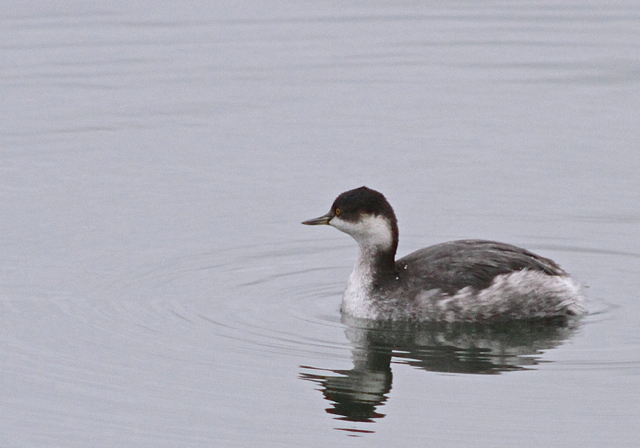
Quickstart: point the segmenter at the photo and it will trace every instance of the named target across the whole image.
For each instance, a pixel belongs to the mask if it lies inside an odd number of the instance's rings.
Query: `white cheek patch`
[[[387,219],[383,218],[382,216],[364,215],[356,222],[346,221],[338,217],[332,218],[329,224],[339,230],[352,236],[361,246],[373,248],[388,248],[392,246],[393,242],[393,236],[391,226]]]

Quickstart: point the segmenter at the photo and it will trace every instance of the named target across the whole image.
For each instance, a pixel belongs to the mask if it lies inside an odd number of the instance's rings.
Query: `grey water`
[[[4,2],[0,14],[0,447],[247,447],[251,446],[508,447],[638,446],[640,407],[640,3],[631,0],[371,2],[205,2],[64,0],[55,2]],[[355,258],[356,243],[335,229],[302,227],[301,221],[325,213],[338,193],[363,185],[382,191],[394,207],[400,224],[400,256],[422,247],[452,239],[485,238],[520,245],[557,261],[583,285],[590,315],[570,326],[505,325],[492,327],[379,325],[342,318],[339,299]]]

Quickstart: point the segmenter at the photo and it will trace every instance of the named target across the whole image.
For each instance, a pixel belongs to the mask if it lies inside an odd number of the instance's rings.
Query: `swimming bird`
[[[340,194],[327,214],[301,223],[308,225],[330,225],[353,237],[359,245],[357,260],[343,295],[341,309],[343,313],[357,318],[379,320],[433,322],[462,322],[487,323],[526,319],[566,318],[586,314],[579,285],[554,261],[513,245],[492,241],[473,239],[446,242],[421,249],[395,261],[398,242],[398,224],[393,208],[381,193],[363,186]]]

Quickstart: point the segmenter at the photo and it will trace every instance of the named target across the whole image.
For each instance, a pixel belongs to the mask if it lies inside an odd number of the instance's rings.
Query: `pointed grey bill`
[[[309,225],[324,225],[329,224],[330,221],[334,216],[332,212],[330,212],[320,217],[308,220],[302,222],[302,224]]]

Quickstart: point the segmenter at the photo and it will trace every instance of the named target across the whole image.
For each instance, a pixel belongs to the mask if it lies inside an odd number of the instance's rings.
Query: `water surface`
[[[173,2],[58,2],[50,4],[6,3],[0,16],[0,376],[0,445],[8,447],[219,446],[474,446],[632,446],[637,443],[640,417],[640,208],[640,127],[640,4],[627,0],[603,4],[586,0],[565,2],[379,2],[340,4],[329,2],[214,2],[208,6]],[[590,316],[569,327],[387,328],[342,319],[339,312],[340,296],[355,257],[355,242],[334,229],[301,227],[300,221],[326,212],[337,193],[363,185],[385,192],[400,219],[400,256],[427,245],[458,238],[488,238],[519,245],[556,260],[584,285]]]

